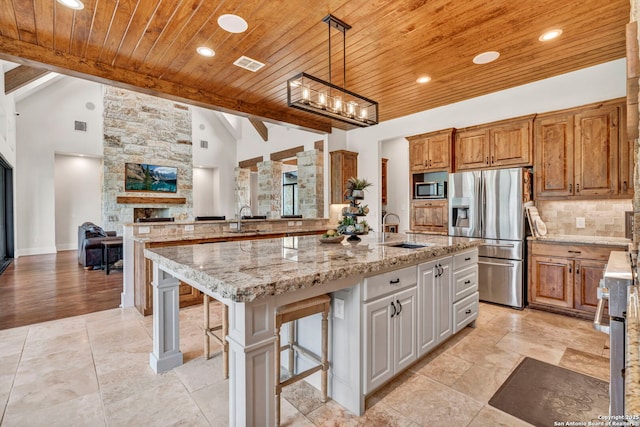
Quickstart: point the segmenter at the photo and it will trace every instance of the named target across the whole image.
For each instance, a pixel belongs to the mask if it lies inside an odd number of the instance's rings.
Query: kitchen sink
[[[400,243],[390,244],[387,246],[393,247],[409,249],[417,249],[431,246],[434,244],[426,243],[418,243],[402,242]]]

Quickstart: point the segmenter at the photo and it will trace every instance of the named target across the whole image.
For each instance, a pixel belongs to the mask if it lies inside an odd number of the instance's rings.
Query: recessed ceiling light
[[[416,81],[417,83],[422,84],[427,83],[431,81],[431,77],[427,76],[421,76],[416,79]]]
[[[201,46],[196,49],[196,50],[199,55],[206,57],[212,57],[215,55],[215,51],[210,48],[202,46]]]
[[[236,15],[230,14],[224,14],[219,17],[217,21],[219,26],[223,29],[229,32],[234,33],[241,33],[247,30],[248,26],[247,22],[242,18]]]
[[[66,7],[76,10],[80,10],[84,8],[84,7],[83,3],[79,0],[57,0],[58,2]]]
[[[472,61],[476,64],[486,64],[496,60],[500,55],[499,52],[495,51],[488,51],[477,55]]]
[[[542,34],[539,38],[540,41],[549,41],[554,39],[560,36],[563,32],[561,29],[553,29]]]

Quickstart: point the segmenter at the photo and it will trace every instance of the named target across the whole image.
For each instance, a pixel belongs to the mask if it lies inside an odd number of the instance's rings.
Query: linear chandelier
[[[287,81],[287,98],[288,106],[358,126],[363,127],[374,125],[378,123],[378,103],[345,89],[346,81],[346,31],[352,27],[332,15],[327,15],[322,21],[328,24],[329,32],[329,82],[323,80],[303,72],[298,74]],[[331,83],[331,31],[332,27],[343,33],[343,88]]]

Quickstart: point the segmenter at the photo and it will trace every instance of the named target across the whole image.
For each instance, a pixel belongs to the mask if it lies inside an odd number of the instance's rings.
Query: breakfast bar
[[[380,243],[378,234],[370,233],[357,245],[347,243],[321,244],[317,236],[296,236],[280,238],[165,247],[144,250],[145,257],[153,261],[153,348],[149,364],[158,373],[168,371],[182,364],[179,334],[179,282],[184,282],[229,306],[229,356],[230,426],[272,425],[274,421],[274,316],[277,307],[319,295],[331,294],[329,397],[358,415],[364,411],[364,396],[362,376],[361,284],[368,278],[474,249],[482,241],[475,239],[413,234],[394,234],[384,243]],[[336,299],[341,300],[338,314],[334,304]],[[475,319],[471,317],[462,327]]]

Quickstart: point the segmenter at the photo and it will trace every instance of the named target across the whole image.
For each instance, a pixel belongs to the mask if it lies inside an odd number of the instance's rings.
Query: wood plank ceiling
[[[236,112],[266,120],[328,132],[331,126],[347,130],[351,126],[287,107],[286,80],[302,70],[328,81],[328,26],[321,21],[329,12],[352,26],[346,36],[346,88],[378,102],[381,122],[623,57],[625,53],[625,26],[629,20],[629,0],[465,0],[325,0],[83,0],[85,8],[74,12],[53,0],[0,0],[0,59],[69,74],[224,111]],[[332,83],[343,85],[342,34],[332,29]],[[248,31],[238,34],[226,32],[217,25],[217,18],[224,13],[238,14],[249,23]],[[256,73],[232,65],[243,54],[267,65]],[[482,66],[471,63],[474,56],[489,49],[501,52],[499,60]],[[538,41],[539,35],[550,28],[562,28],[561,38],[545,43]],[[217,52],[211,59],[196,55],[197,46],[208,46]],[[426,74],[433,78],[429,84],[416,85],[416,77]]]

